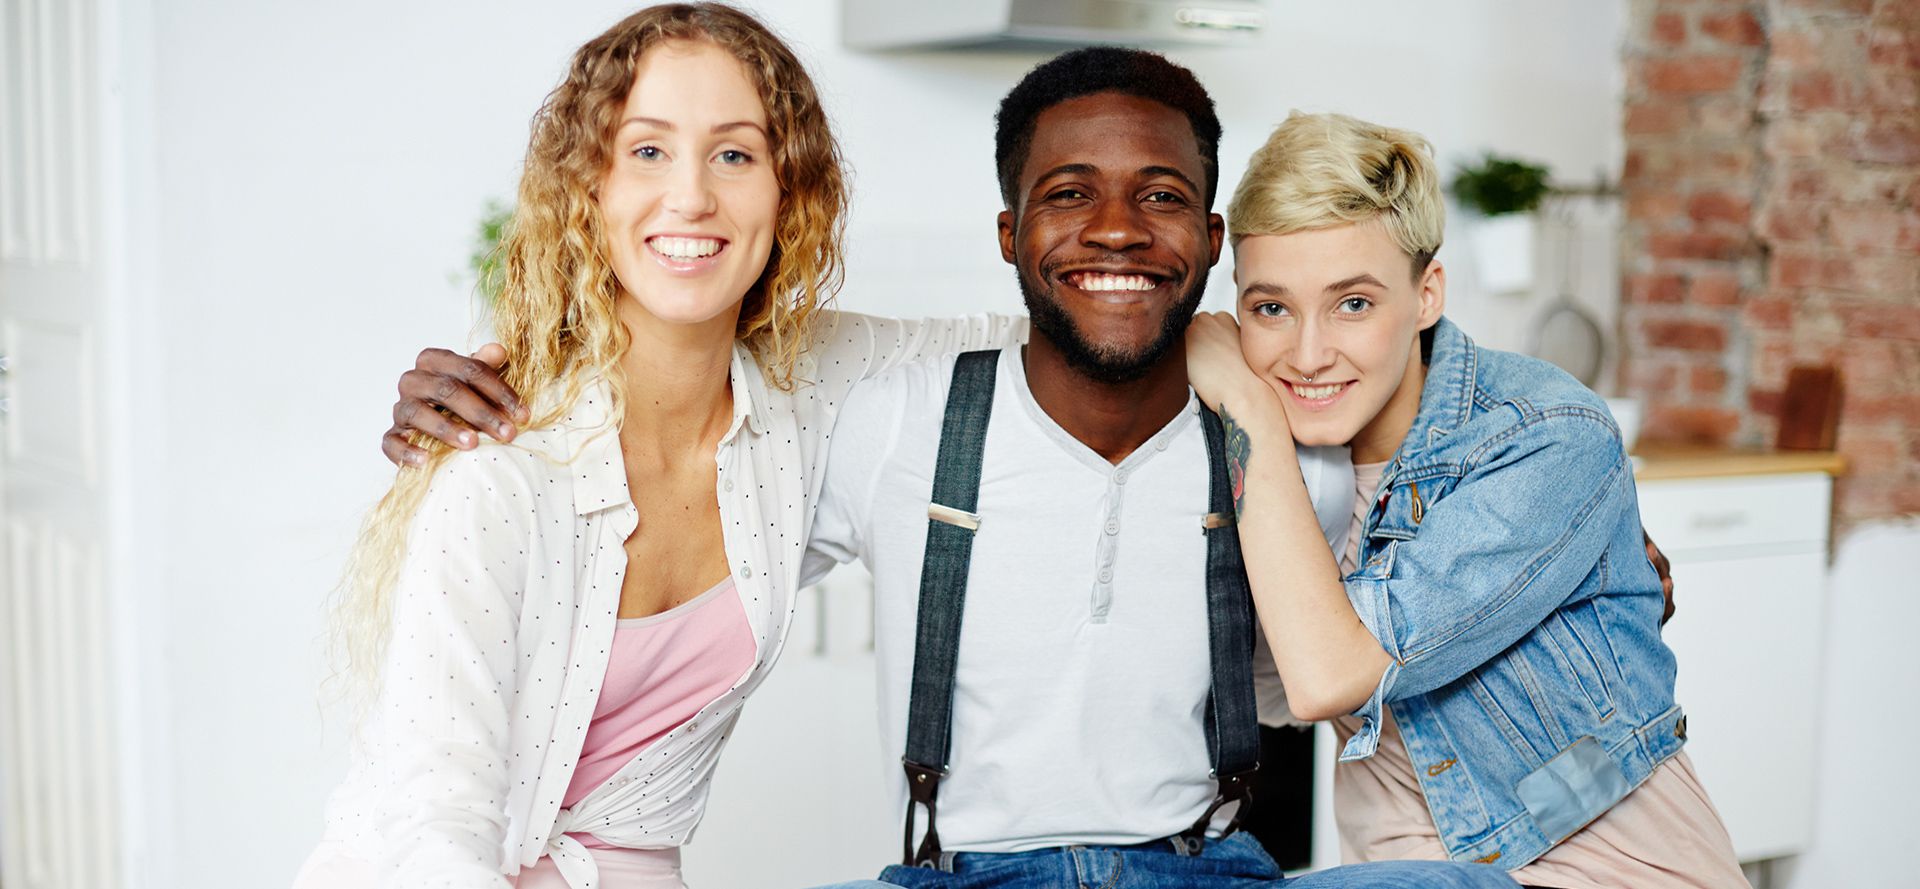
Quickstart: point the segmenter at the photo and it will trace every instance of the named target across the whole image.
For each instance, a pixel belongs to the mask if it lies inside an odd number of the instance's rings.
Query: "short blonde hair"
[[[1421,274],[1442,244],[1446,213],[1431,144],[1417,133],[1389,128],[1335,113],[1307,114],[1294,110],[1251,157],[1246,174],[1237,187],[1228,209],[1229,234],[1233,241],[1252,235],[1277,235],[1327,228],[1379,219],[1394,242],[1413,259],[1415,276]]]

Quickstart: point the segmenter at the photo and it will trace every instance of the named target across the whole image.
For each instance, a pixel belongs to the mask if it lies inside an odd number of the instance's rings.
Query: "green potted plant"
[[[1489,152],[1475,162],[1461,166],[1449,187],[1456,200],[1477,215],[1469,227],[1469,241],[1485,291],[1498,293],[1524,290],[1532,283],[1534,212],[1551,190],[1547,167]]]
[[[513,206],[496,199],[489,199],[484,206],[477,228],[468,262],[470,271],[474,274],[476,291],[484,304],[490,309],[497,300],[503,283],[499,246],[512,219]]]

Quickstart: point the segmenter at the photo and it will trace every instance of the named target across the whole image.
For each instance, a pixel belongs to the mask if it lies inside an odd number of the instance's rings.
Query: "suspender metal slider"
[[[928,513],[930,519],[948,524],[970,531],[976,531],[980,528],[981,518],[979,514],[966,511],[937,503],[930,503]]]

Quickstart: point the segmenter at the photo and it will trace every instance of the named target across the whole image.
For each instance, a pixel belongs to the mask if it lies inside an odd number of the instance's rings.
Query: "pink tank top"
[[[755,654],[751,628],[730,576],[694,599],[654,616],[618,620],[604,683],[562,806],[572,807],[602,785],[654,742],[690,720],[738,681],[752,665]],[[573,834],[584,846],[601,849],[615,848],[587,834]]]

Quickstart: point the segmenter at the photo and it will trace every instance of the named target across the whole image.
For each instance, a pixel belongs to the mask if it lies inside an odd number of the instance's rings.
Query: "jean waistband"
[[[1182,847],[1178,835],[1132,844],[1106,844],[1094,843],[1072,844],[1012,852],[947,851],[942,853],[939,870],[953,874],[961,864],[988,860],[1002,860],[1070,854],[1076,850],[1181,854]],[[1228,836],[1207,838],[1206,843],[1210,845],[1224,841]]]

